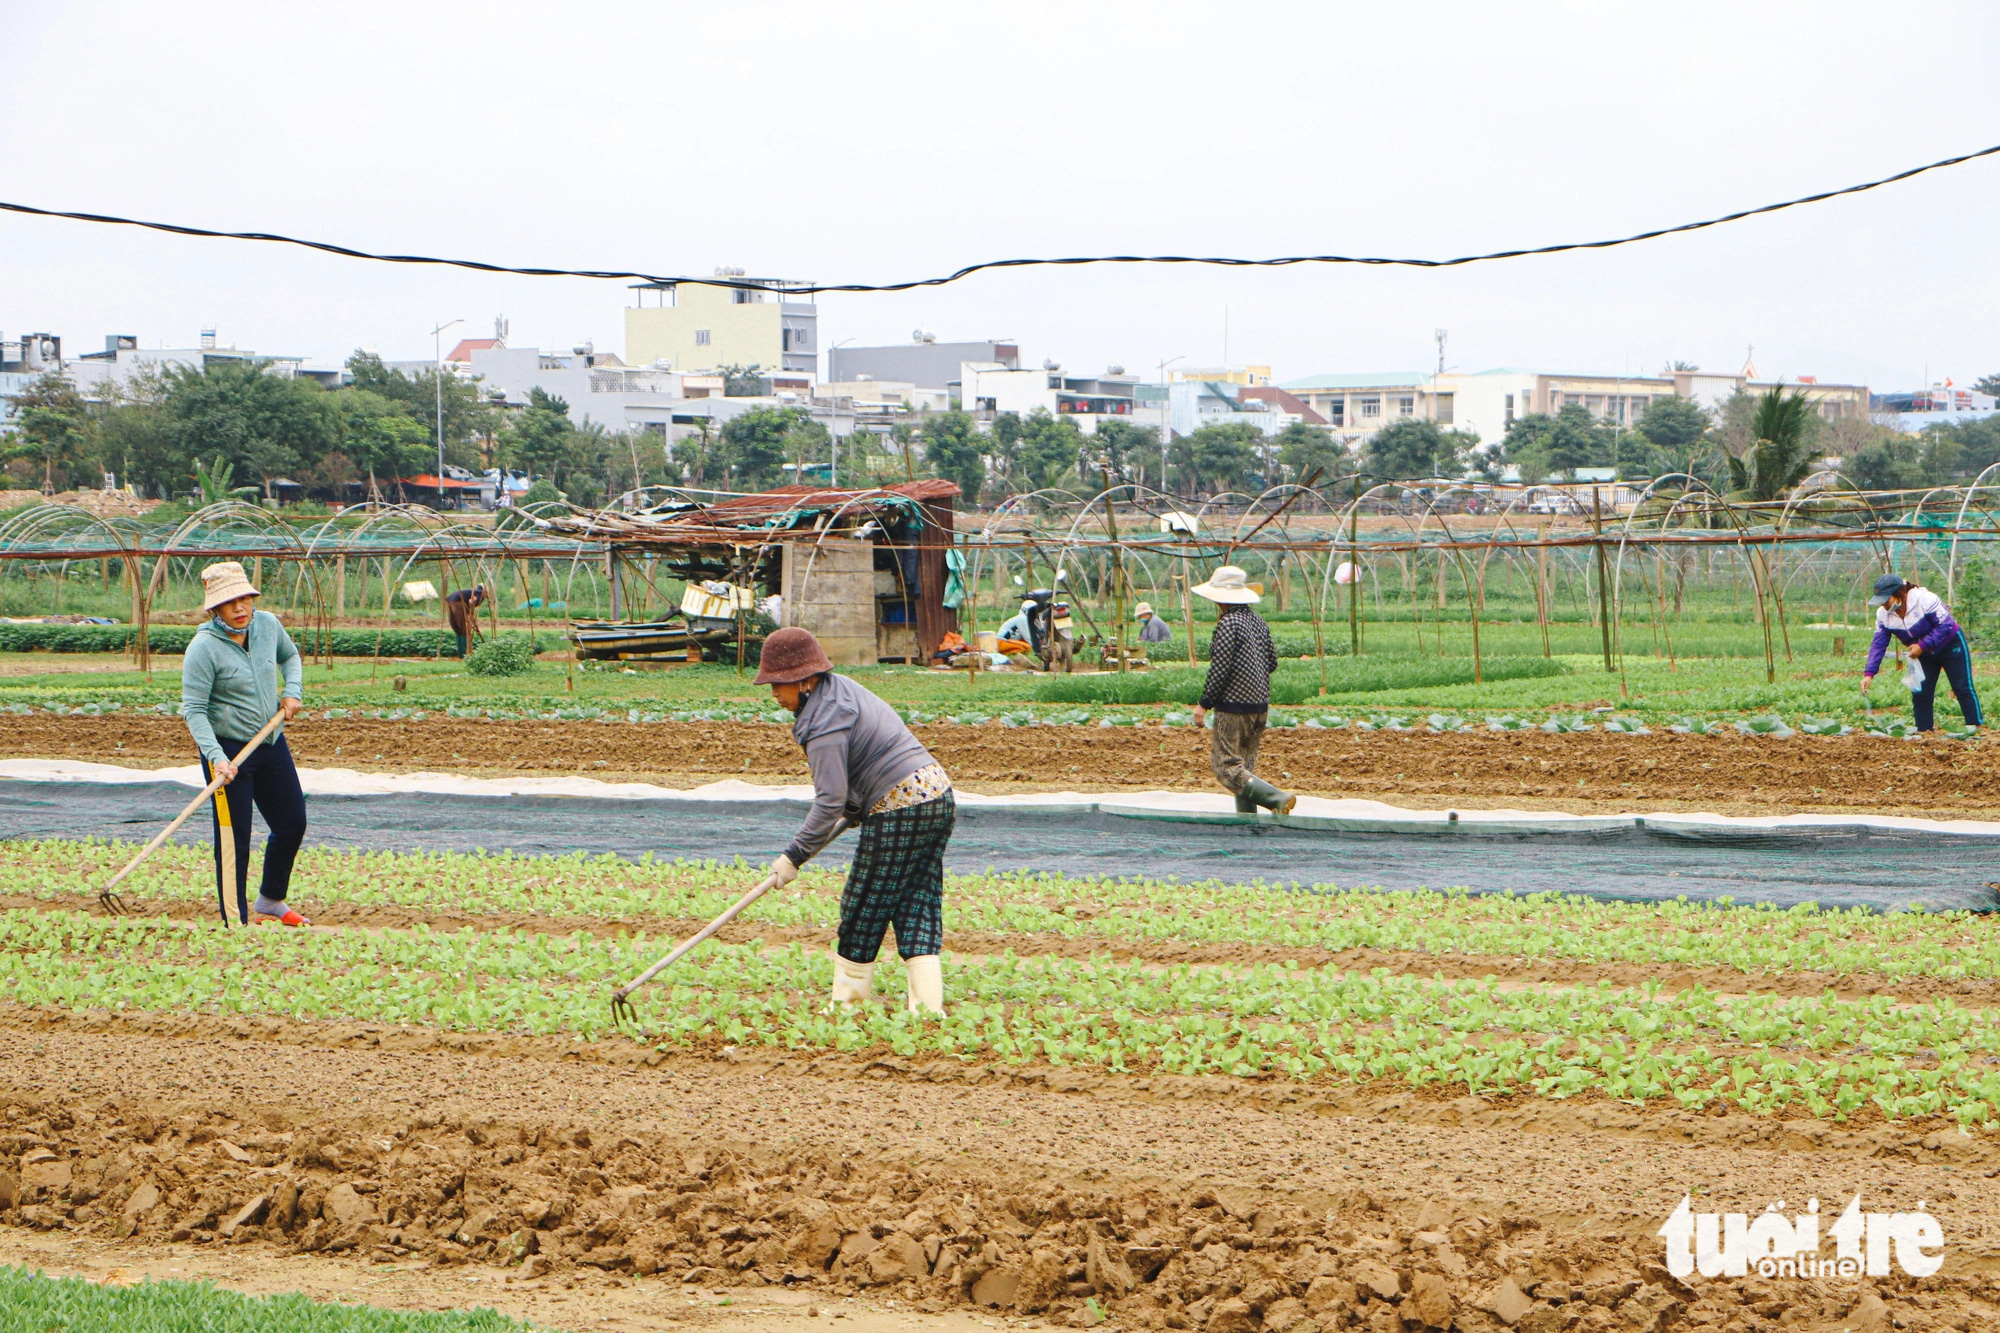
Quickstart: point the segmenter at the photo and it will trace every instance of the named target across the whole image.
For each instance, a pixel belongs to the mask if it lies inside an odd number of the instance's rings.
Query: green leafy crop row
[[[455,642],[448,628],[337,629],[324,632],[308,625],[295,625],[291,631],[302,652],[348,657],[438,657],[454,651]],[[0,652],[122,652],[130,649],[136,631],[133,625],[0,624]],[[187,626],[148,626],[148,643],[153,653],[182,654],[197,629]],[[561,636],[544,629],[536,637],[540,646],[560,646]],[[523,645],[531,641],[527,633],[505,632],[500,637],[502,641],[518,639]]]
[[[21,1268],[0,1266],[0,1333],[95,1333],[99,1330],[119,1330],[123,1333],[179,1333],[184,1330],[206,1333],[528,1333],[530,1326],[485,1308],[446,1312],[415,1312],[316,1302],[296,1293],[259,1298],[221,1290],[207,1283],[147,1281],[133,1286],[111,1286],[75,1278],[53,1278]]]
[[[1323,674],[1330,695],[1469,684],[1475,679],[1470,659],[1407,659],[1339,657],[1320,663],[1283,662],[1270,682],[1272,703],[1303,704],[1320,694]],[[1048,676],[1037,682],[1036,696],[1040,701],[1107,704],[1195,703],[1199,698],[1205,676],[1204,668],[1172,666],[1146,672]],[[1480,673],[1487,682],[1557,677],[1567,673],[1563,663],[1552,658],[1522,656],[1485,659]]]
[[[880,1004],[828,1012],[829,957],[821,949],[712,944],[643,993],[641,1023],[625,1033],[666,1046],[722,1044],[898,1053],[1134,1071],[1447,1086],[1557,1098],[1586,1093],[1697,1110],[1720,1101],[1758,1114],[1790,1109],[1842,1121],[1869,1107],[1890,1118],[1948,1115],[1970,1126],[2000,1121],[2000,1011],[1824,998],[1725,998],[1699,989],[1670,996],[1610,988],[1517,989],[1283,965],[1218,968],[998,956],[947,965],[948,1018],[931,1022]],[[493,932],[224,931],[196,924],[54,912],[0,911],[0,999],[81,1009],[270,1015],[595,1039],[613,1037],[607,991],[665,947],[665,941]],[[892,963],[878,982],[892,996],[901,988]]]
[[[1987,916],[1732,906],[1697,902],[1619,903],[1553,894],[1524,895],[1164,881],[993,872],[947,876],[946,930],[1120,944],[1241,944],[1330,952],[1361,948],[1443,955],[1728,968],[1754,974],[1796,973],[1951,979],[2000,979],[2000,933]],[[618,920],[706,920],[735,900],[758,876],[748,864],[622,859],[613,856],[358,852],[308,847],[296,863],[294,899],[428,908],[445,905],[473,913]],[[91,895],[132,854],[131,844],[54,840],[0,842],[0,894],[57,900]],[[212,864],[206,848],[169,844],[122,886],[136,898],[212,903]],[[756,904],[752,919],[778,927],[830,928],[837,920],[841,873],[809,867],[795,885]]]

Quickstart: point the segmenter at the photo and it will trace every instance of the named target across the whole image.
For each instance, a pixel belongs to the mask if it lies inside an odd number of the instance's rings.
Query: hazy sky
[[[508,263],[706,274],[727,263],[760,275],[873,282],[928,275],[984,258],[1105,252],[1451,254],[1625,233],[1838,186],[2000,142],[2000,6],[1986,3],[1338,3],[805,4],[413,4],[120,6],[0,0],[0,199]],[[824,297],[821,343],[901,341],[919,324],[948,339],[1003,336],[1078,370],[1221,360],[1226,312],[1231,360],[1270,363],[1280,376],[1432,366],[1434,328],[1449,329],[1449,365],[1654,373],[1668,357],[1733,370],[1753,343],[1760,372],[1901,386],[2000,371],[2000,157],[1859,197],[1630,249],[1451,270],[1113,268],[1002,272],[916,295]],[[212,323],[226,344],[333,360],[366,346],[394,359],[429,356],[435,322],[480,336],[504,313],[515,345],[623,347],[622,283],[485,276],[342,260],[290,249],[0,215],[0,332],[56,331],[74,355],[115,332],[182,347]]]

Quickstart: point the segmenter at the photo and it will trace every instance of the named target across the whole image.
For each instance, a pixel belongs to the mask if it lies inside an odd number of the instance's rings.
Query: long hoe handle
[[[696,934],[678,946],[629,983],[615,990],[611,1001],[614,1020],[636,1017],[627,999],[630,995],[712,936],[777,884],[776,876],[771,874]]]
[[[120,896],[114,892],[118,884],[140,865],[225,784],[225,779],[218,774],[188,805],[181,813],[158,834],[104,886],[100,893],[100,903],[110,914],[127,914],[127,909]],[[267,738],[284,720],[282,708],[246,744],[232,762],[239,763]]]

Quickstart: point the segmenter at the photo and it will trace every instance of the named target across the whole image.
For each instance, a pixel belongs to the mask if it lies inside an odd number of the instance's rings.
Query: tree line
[[[373,353],[357,352],[347,362],[350,382],[332,389],[243,360],[149,369],[88,400],[59,372],[41,376],[15,399],[14,431],[0,438],[0,486],[56,491],[96,487],[106,471],[150,497],[214,498],[219,475],[243,484],[229,488],[276,500],[285,481],[307,500],[416,499],[405,479],[436,472],[440,423],[445,462],[474,471],[507,466],[539,479],[532,496],[596,506],[638,487],[668,485],[752,492],[796,479],[858,486],[937,476],[957,483],[967,506],[1017,493],[1137,483],[1184,498],[1256,491],[1313,477],[1320,486],[1446,478],[1497,479],[1512,471],[1522,482],[1573,479],[1580,469],[1613,468],[1621,479],[1687,473],[1738,497],[1766,499],[1788,492],[1832,454],[1846,476],[1865,489],[1899,489],[1964,481],[2000,459],[2000,419],[1932,427],[1913,437],[1858,419],[1822,419],[1797,392],[1739,393],[1714,410],[1683,398],[1657,398],[1630,426],[1607,422],[1578,405],[1515,419],[1499,442],[1416,418],[1392,421],[1354,450],[1323,427],[1295,421],[1273,435],[1248,422],[1214,423],[1164,441],[1156,428],[1110,418],[1087,435],[1072,416],[1002,414],[988,425],[959,410],[919,413],[880,433],[860,431],[837,441],[803,406],[761,406],[720,423],[705,422],[670,447],[659,431],[613,432],[598,422],[573,423],[567,402],[538,388],[513,407],[453,373],[388,367]],[[762,392],[755,367],[730,369],[732,396]]]

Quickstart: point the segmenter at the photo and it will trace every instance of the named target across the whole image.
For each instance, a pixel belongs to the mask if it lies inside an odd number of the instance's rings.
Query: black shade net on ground
[[[1530,828],[1435,822],[1393,831],[1282,825],[1266,818],[962,803],[946,866],[956,872],[1019,871],[1192,881],[1523,894],[1550,892],[1626,901],[1688,900],[1880,910],[1993,910],[2000,871],[2000,839],[1865,823],[1753,828],[1640,820]],[[310,798],[308,844],[355,850],[498,852],[532,855],[590,854],[766,863],[785,847],[809,807],[803,800],[645,800],[560,796],[426,794],[317,795]],[[186,786],[158,783],[0,782],[0,839],[148,839],[190,799]],[[205,812],[183,826],[175,840],[205,846],[212,834]],[[821,864],[847,865],[858,835],[848,832],[821,855]]]

